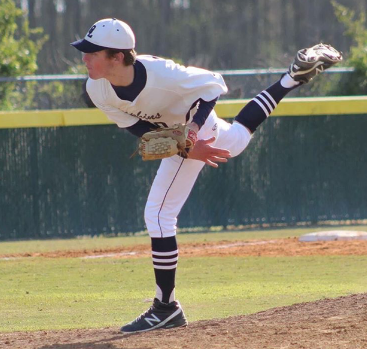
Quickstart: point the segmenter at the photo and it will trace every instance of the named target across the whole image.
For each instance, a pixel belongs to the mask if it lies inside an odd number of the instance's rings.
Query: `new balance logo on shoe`
[[[145,319],[146,323],[147,321],[149,325],[152,326],[155,324],[153,323],[158,323],[162,321],[154,314],[151,314],[152,318],[150,318],[146,317]]]

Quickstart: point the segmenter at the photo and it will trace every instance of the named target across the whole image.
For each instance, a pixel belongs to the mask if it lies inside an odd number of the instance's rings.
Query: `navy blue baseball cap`
[[[135,37],[132,30],[128,24],[115,18],[106,18],[108,19],[103,19],[95,23],[89,30],[84,38],[71,43],[71,45],[80,51],[86,53],[91,53],[100,51],[108,48],[117,49],[131,49],[135,48]]]

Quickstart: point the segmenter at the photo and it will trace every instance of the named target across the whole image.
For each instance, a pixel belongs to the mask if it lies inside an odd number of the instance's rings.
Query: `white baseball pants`
[[[196,160],[184,159],[176,155],[162,160],[151,188],[145,209],[145,221],[149,235],[153,238],[164,238],[176,235],[176,231],[177,217],[188,197],[200,172],[205,164],[204,162]],[[198,133],[198,139],[208,139],[214,136],[217,140],[211,145],[231,151],[232,157],[239,155],[247,146],[251,138],[251,134],[244,126],[239,123],[235,122],[231,124],[222,119],[218,118],[214,109]]]

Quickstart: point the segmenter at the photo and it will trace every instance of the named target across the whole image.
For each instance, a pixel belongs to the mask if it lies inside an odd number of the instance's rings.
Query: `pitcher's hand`
[[[215,141],[215,137],[212,138],[204,140],[198,140],[195,144],[194,148],[188,153],[188,158],[205,162],[206,164],[216,168],[219,166],[218,163],[223,163],[227,162],[227,159],[232,157],[229,151],[224,149],[214,147],[209,145]]]

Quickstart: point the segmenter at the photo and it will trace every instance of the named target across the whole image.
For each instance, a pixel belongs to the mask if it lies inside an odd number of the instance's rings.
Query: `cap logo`
[[[96,27],[96,25],[93,25],[90,29],[87,35],[89,38],[92,38],[93,35],[92,34],[93,30],[94,31]]]

